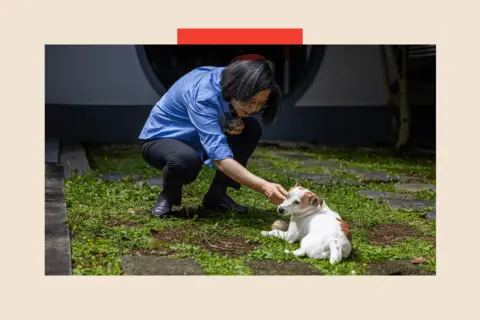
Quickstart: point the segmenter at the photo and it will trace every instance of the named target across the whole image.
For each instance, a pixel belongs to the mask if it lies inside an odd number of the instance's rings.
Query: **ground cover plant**
[[[196,262],[206,275],[299,274],[344,275],[382,274],[434,274],[436,269],[436,220],[427,218],[435,211],[435,159],[431,157],[394,158],[388,152],[314,147],[307,149],[282,150],[275,148],[259,147],[247,167],[252,171],[267,179],[280,183],[287,189],[297,182],[321,196],[331,208],[339,212],[351,227],[353,251],[349,258],[334,266],[328,262],[296,257],[282,253],[284,249],[297,249],[299,244],[288,244],[279,239],[261,236],[260,231],[270,229],[273,222],[281,218],[265,197],[244,187],[239,191],[230,190],[229,194],[236,201],[251,208],[248,214],[208,212],[198,209],[215,171],[205,166],[194,183],[185,186],[182,207],[175,207],[176,216],[162,220],[150,216],[150,211],[160,191],[161,172],[148,166],[142,159],[137,145],[93,146],[86,148],[92,172],[65,180],[65,194],[69,226],[71,234],[73,273],[77,275],[120,275],[125,273],[122,267],[122,257],[129,256],[174,258],[189,258]],[[410,186],[409,192],[401,189],[401,184]]]

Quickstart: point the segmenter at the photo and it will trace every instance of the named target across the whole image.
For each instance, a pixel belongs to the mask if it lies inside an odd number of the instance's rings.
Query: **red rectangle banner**
[[[299,45],[303,44],[303,29],[250,29],[216,29],[194,28],[192,29],[182,28],[177,30],[177,44],[181,45],[192,44],[217,44],[221,45],[236,44],[242,44],[293,45]]]

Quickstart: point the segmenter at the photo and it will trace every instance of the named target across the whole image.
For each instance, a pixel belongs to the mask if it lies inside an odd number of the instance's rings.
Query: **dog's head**
[[[299,217],[305,216],[310,214],[322,207],[325,202],[315,194],[309,190],[301,186],[297,183],[295,186],[288,191],[286,198],[282,204],[277,207],[277,212],[282,215],[286,216]]]

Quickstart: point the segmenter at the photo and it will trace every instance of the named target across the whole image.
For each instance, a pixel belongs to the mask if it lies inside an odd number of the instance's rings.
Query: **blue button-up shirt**
[[[212,160],[220,160],[234,157],[228,144],[224,133],[226,126],[226,120],[230,112],[228,103],[223,100],[221,93],[221,73],[224,67],[200,67],[188,73],[178,80],[162,97],[153,108],[140,134],[139,139],[169,138],[183,141],[195,149],[202,161],[205,151],[209,159],[204,163],[209,166],[214,167]]]

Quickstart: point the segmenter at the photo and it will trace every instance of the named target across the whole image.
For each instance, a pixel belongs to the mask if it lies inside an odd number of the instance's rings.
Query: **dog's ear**
[[[317,195],[313,194],[309,194],[309,202],[310,206],[317,207],[317,206],[321,206],[323,203],[322,199],[320,199]]]
[[[318,201],[319,203],[318,204],[320,207],[323,206],[324,201],[322,201],[324,200],[318,197]]]
[[[296,188],[300,187],[300,186],[297,182],[294,186],[289,189],[289,192],[294,190]]]
[[[311,206],[315,207],[321,204],[321,201],[318,196],[312,193],[312,192],[308,192],[305,194],[308,198],[308,205]]]
[[[313,195],[310,195],[310,205],[315,207],[319,205],[320,201],[319,203],[319,198],[315,195],[311,194]]]

